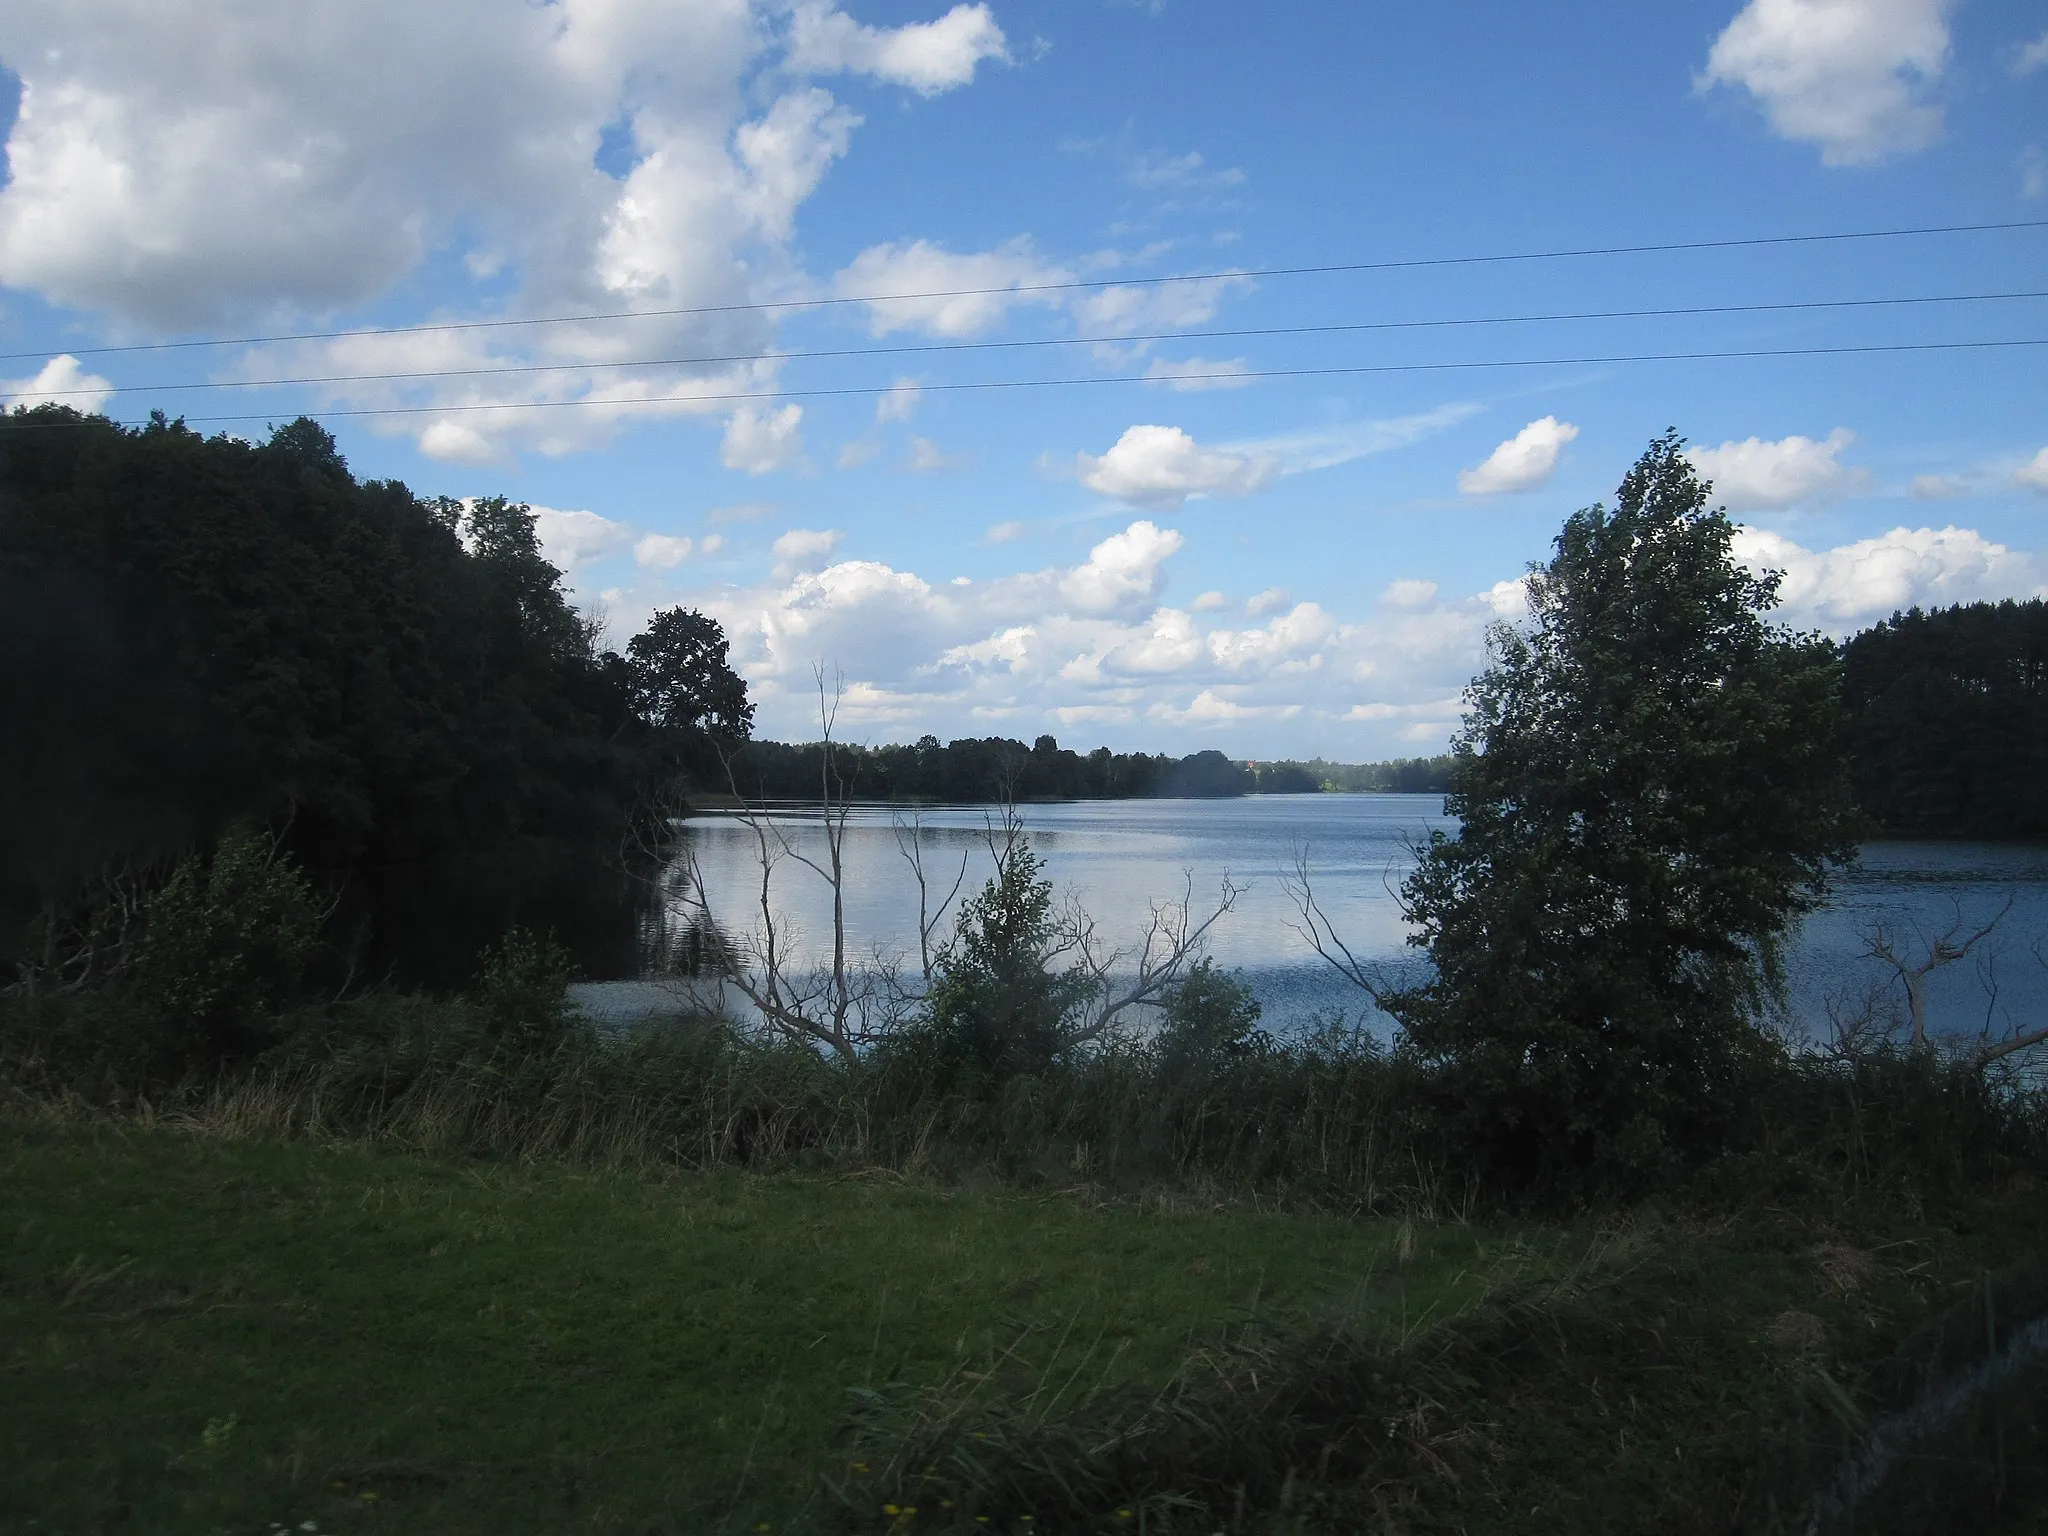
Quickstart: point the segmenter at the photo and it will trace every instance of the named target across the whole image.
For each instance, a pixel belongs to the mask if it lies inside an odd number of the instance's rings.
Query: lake
[[[1323,794],[1216,800],[1125,800],[1026,805],[1021,818],[1051,880],[1078,899],[1113,943],[1137,940],[1152,902],[1178,899],[1191,878],[1197,906],[1211,902],[1226,875],[1241,888],[1233,909],[1212,929],[1211,951],[1220,965],[1240,972],[1261,1001],[1268,1027],[1284,1030],[1337,1010],[1355,1018],[1368,1011],[1367,999],[1321,962],[1304,937],[1281,876],[1306,848],[1320,901],[1347,943],[1362,958],[1411,974],[1424,962],[1409,948],[1396,894],[1414,843],[1450,823],[1435,795]],[[1943,1031],[1968,1031],[2048,1015],[2048,967],[2028,946],[2048,936],[2048,849],[2038,845],[1880,842],[1867,845],[1858,864],[1840,875],[1833,904],[1807,921],[1790,949],[1790,994],[1795,1024],[1825,1031],[1829,1007],[1903,1006],[1903,993],[1887,968],[1861,955],[1865,933],[1882,924],[1919,955],[1939,933],[1986,922],[2010,899],[2013,907],[1981,952],[1933,974],[1928,989],[1930,1019]],[[847,921],[850,953],[894,952],[916,965],[917,890],[900,848],[912,832],[908,807],[861,807],[852,812],[845,844]],[[715,918],[727,929],[747,927],[760,876],[754,833],[730,815],[693,816],[682,828]],[[924,807],[915,833],[940,896],[966,861],[965,895],[991,874],[986,807]],[[831,939],[830,892],[814,873],[786,859],[772,877],[773,904],[808,954],[826,954]],[[821,854],[824,835],[814,818],[795,812],[774,818],[798,850]],[[632,1008],[632,992],[591,988],[583,995],[596,1012]]]

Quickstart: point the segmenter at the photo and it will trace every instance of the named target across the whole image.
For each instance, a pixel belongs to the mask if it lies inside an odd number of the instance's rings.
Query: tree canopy
[[[1852,816],[1840,748],[1839,664],[1829,642],[1768,624],[1778,577],[1747,573],[1730,555],[1732,524],[1709,501],[1675,434],[1656,439],[1621,484],[1613,509],[1597,504],[1568,518],[1549,563],[1530,571],[1528,623],[1492,629],[1489,667],[1469,688],[1447,808],[1462,821],[1457,836],[1435,835],[1402,890],[1436,977],[1394,1005],[1415,1048],[1454,1069],[1464,1112],[1487,1124],[1505,1156],[1652,1164],[1688,1137],[1704,1135],[1765,1038],[1754,1021],[1772,986],[1778,949],[1790,925],[1824,898],[1829,863],[1853,853]]]
[[[658,637],[641,651],[668,668],[670,693],[697,686],[711,705],[692,715],[634,688],[627,660],[602,651],[541,550],[531,510],[499,496],[463,502],[418,497],[398,482],[358,482],[322,427],[302,418],[257,443],[202,435],[160,417],[137,430],[52,405],[0,417],[0,711],[0,947],[117,868],[163,867],[239,823],[285,828],[286,851],[323,883],[349,892],[344,918],[371,928],[369,959],[395,960],[379,943],[472,904],[484,937],[515,921],[574,922],[593,906],[586,874],[613,856],[643,776],[673,766],[674,742],[711,722],[744,730],[748,708],[714,621],[672,610],[661,633],[689,632],[692,657]],[[452,972],[465,975],[476,949],[470,933],[454,945]]]
[[[1880,828],[1903,836],[2048,837],[2048,714],[2048,603],[2038,598],[2023,602],[1977,603],[1928,612],[1916,608],[1854,636],[1844,648],[1845,701],[1851,715],[1850,742],[1859,801]]]

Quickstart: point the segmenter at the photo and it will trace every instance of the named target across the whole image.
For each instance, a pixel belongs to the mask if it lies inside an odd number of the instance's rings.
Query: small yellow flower
[[[851,1469],[858,1474],[865,1474],[869,1472],[869,1466],[864,1462],[851,1462]]]
[[[886,1515],[893,1517],[900,1513],[898,1506],[892,1503],[885,1503],[882,1507],[882,1512]]]

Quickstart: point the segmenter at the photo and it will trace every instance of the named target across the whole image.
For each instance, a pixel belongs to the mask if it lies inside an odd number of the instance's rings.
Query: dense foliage
[[[1730,555],[1731,530],[1670,433],[1653,444],[1621,483],[1615,508],[1596,505],[1570,517],[1552,559],[1529,576],[1530,623],[1493,629],[1490,668],[1471,685],[1448,810],[1462,821],[1458,836],[1435,835],[1402,891],[1417,936],[1434,961],[1434,979],[1395,1001],[1413,1048],[1447,1069],[1446,1088],[1478,1145],[1540,1177],[1657,1173],[1670,1158],[1716,1138],[1771,1044],[1754,1021],[1771,990],[1779,944],[1791,924],[1822,900],[1828,863],[1852,853],[1852,820],[1839,744],[1839,666],[1831,643],[1768,625],[1777,578],[1749,574]]]
[[[531,511],[505,499],[425,500],[396,482],[357,482],[324,429],[302,418],[257,444],[198,434],[160,417],[136,430],[53,406],[0,419],[0,713],[0,948],[14,965],[60,969],[77,958],[57,938],[80,906],[104,905],[119,879],[144,882],[238,823],[283,829],[283,845],[320,887],[341,890],[340,946],[373,969],[465,978],[481,941],[523,917],[573,926],[604,906],[599,876],[647,779],[674,772],[707,728],[745,732],[744,694],[712,621],[671,613],[620,657],[602,650],[541,552]],[[403,940],[466,923],[440,959]]]
[[[1876,823],[1887,831],[1910,836],[2048,837],[2048,681],[2048,603],[2038,598],[2024,602],[1977,603],[1929,612],[1914,609],[1853,637],[1844,648],[1844,696],[1852,718],[1849,740],[1859,801]]]
[[[834,774],[849,795],[864,800],[916,800],[957,803],[1182,796],[1224,798],[1256,791],[1256,776],[1215,750],[1202,751],[1180,759],[1143,753],[1117,754],[1102,746],[1085,755],[1060,746],[1055,737],[1041,734],[1030,748],[1011,738],[964,738],[945,743],[928,734],[915,743],[865,747],[858,744],[832,743]],[[790,744],[753,740],[739,753],[731,779],[743,796],[767,800],[815,799],[819,792],[825,749],[822,743]]]

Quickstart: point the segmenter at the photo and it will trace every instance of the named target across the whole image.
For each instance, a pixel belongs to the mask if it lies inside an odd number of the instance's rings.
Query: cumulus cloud
[[[1293,602],[1292,595],[1283,587],[1266,588],[1246,601],[1245,610],[1248,615],[1255,617],[1290,606]]]
[[[1251,494],[1268,484],[1277,470],[1277,461],[1269,455],[1203,449],[1181,428],[1155,425],[1134,425],[1103,455],[1078,454],[1074,465],[1081,483],[1097,493],[1136,506],[1172,510],[1190,498],[1213,495],[1235,497]]]
[[[1020,520],[1007,520],[990,526],[985,533],[986,540],[993,545],[1012,541],[1022,536],[1028,529],[1028,525]]]
[[[809,78],[849,69],[926,94],[963,84],[1004,46],[988,8],[969,4],[897,29],[862,26],[820,0],[727,0],[699,5],[525,4],[517,0],[310,0],[288,7],[238,6],[230,48],[182,8],[142,0],[0,7],[0,57],[22,82],[0,201],[0,281],[141,334],[330,317],[386,296],[439,260],[479,284],[448,301],[449,318],[513,318],[569,312],[646,312],[637,324],[404,333],[255,348],[225,371],[235,378],[471,370],[468,377],[326,385],[322,406],[413,411],[371,425],[414,434],[425,453],[456,462],[488,462],[514,444],[555,454],[599,445],[633,421],[724,414],[715,396],[773,388],[775,363],[616,367],[637,356],[745,356],[772,350],[774,323],[748,301],[791,291],[793,216],[849,146],[860,119]],[[624,147],[600,167],[600,143]]]
[[[1882,535],[1824,551],[1809,550],[1775,533],[1746,527],[1737,530],[1733,548],[1737,558],[1756,569],[1782,571],[1780,618],[1841,632],[1915,605],[1933,606],[2009,597],[2028,597],[2048,594],[2040,559],[1989,540],[1974,530],[1950,526],[1939,529],[1898,527]]]
[[[1928,99],[1928,88],[1942,73],[1950,44],[1946,16],[1952,0],[1751,0],[1715,41],[1697,84],[1703,89],[1719,84],[1746,90],[1758,101],[1775,132],[1787,139],[1819,145],[1826,166],[1861,165],[1926,147],[1941,138],[1944,125],[1942,106]]]
[[[2048,31],[2044,31],[2041,36],[2020,46],[2014,53],[2011,72],[2016,76],[2024,76],[2044,67],[2048,67]]]
[[[859,24],[825,0],[799,0],[792,10],[790,64],[793,69],[818,75],[847,71],[863,73],[931,96],[970,83],[980,62],[1008,60],[1007,42],[987,4],[957,5],[935,21],[885,29]]]
[[[1914,477],[1909,486],[1909,492],[1914,498],[1922,500],[1942,500],[1953,499],[1968,495],[1972,487],[1967,477],[1957,475],[1923,474]]]
[[[1499,444],[1482,464],[1459,472],[1457,482],[1460,492],[1467,495],[1488,495],[1529,490],[1543,484],[1552,475],[1562,448],[1577,437],[1579,428],[1548,415],[1526,425],[1514,437]]]
[[[634,558],[637,565],[649,570],[672,570],[691,556],[694,542],[688,537],[656,534],[648,534],[634,544]],[[706,540],[707,549],[712,545],[712,540]]]
[[[1729,441],[1716,448],[1689,448],[1686,455],[1712,486],[1714,498],[1733,511],[1774,510],[1827,499],[1860,489],[1869,479],[1862,469],[1842,464],[1837,456],[1856,439],[1853,431],[1838,427],[1823,441],[1795,435],[1773,442],[1754,437],[1740,442]]]
[[[1163,529],[1143,519],[1094,546],[1086,562],[1062,576],[1058,590],[1075,609],[1088,614],[1105,613],[1155,601],[1163,585],[1163,562],[1183,546],[1183,537],[1177,530]]]
[[[1175,600],[1172,572],[1196,535],[1138,517],[1070,562],[978,579],[935,578],[870,559],[846,558],[836,530],[791,528],[775,543],[776,574],[753,585],[645,583],[610,604],[622,628],[637,627],[635,608],[685,602],[721,619],[759,709],[762,733],[786,736],[811,727],[811,665],[838,666],[850,681],[841,721],[853,731],[902,740],[921,734],[1033,734],[1045,728],[1097,727],[1116,744],[1182,751],[1218,744],[1249,757],[1324,751],[1362,758],[1436,750],[1456,724],[1459,691],[1483,663],[1487,625],[1527,620],[1525,578],[1511,578],[1459,596],[1412,577],[1391,581],[1362,615],[1346,616],[1318,602],[1269,591],[1248,612],[1213,594]],[[2048,587],[2048,563],[1962,527],[1905,529],[1836,548],[1808,549],[1775,533],[1742,527],[1736,553],[1753,567],[1784,570],[1784,619],[1842,634],[1903,606],[2038,594]],[[1355,582],[1313,597],[1354,599]],[[711,550],[701,541],[679,572]],[[585,536],[614,537],[585,522]]]
[[[2043,447],[2030,462],[2013,472],[2012,481],[2018,487],[2048,494],[2048,447]]]
[[[921,401],[922,387],[918,380],[911,378],[899,378],[877,401],[874,420],[879,424],[907,421],[914,416]]]
[[[956,253],[924,239],[878,245],[865,249],[833,278],[833,292],[843,298],[866,300],[870,333],[878,338],[903,329],[955,340],[981,334],[996,325],[1016,304],[1058,308],[1066,295],[1052,286],[1073,282],[1073,272],[1039,258],[1028,239],[1021,237],[989,252]]]
[[[720,461],[728,468],[758,475],[802,465],[804,458],[800,427],[804,409],[795,403],[767,411],[749,405],[734,412],[727,422],[720,450]]]
[[[1389,584],[1381,595],[1381,602],[1394,607],[1406,609],[1425,607],[1434,601],[1439,591],[1438,584],[1432,581],[1417,579],[1399,579]]]
[[[948,455],[933,439],[919,436],[912,439],[904,467],[913,473],[938,473],[962,468],[969,461],[963,456]]]
[[[614,521],[588,510],[561,510],[543,506],[533,506],[532,511],[542,552],[549,561],[567,572],[616,552],[633,542],[633,530],[626,524]]]
[[[116,390],[109,380],[85,370],[74,356],[67,353],[52,357],[34,375],[27,378],[0,381],[0,411],[55,403],[89,413],[97,411]]]
[[[772,551],[779,570],[790,571],[812,569],[824,563],[836,550],[843,536],[838,530],[800,529],[788,530],[773,542]]]

